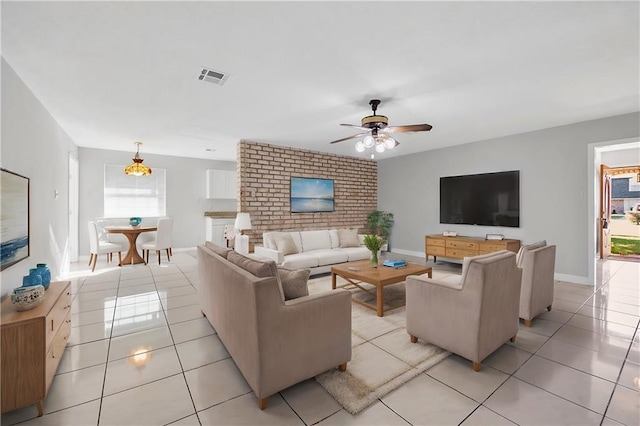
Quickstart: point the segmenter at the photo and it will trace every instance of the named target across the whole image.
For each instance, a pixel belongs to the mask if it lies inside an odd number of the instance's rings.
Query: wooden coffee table
[[[352,285],[375,296],[376,298],[376,306],[355,298],[351,298],[355,302],[371,309],[376,310],[377,316],[383,317],[385,312],[405,305],[405,303],[400,304],[384,309],[384,286],[401,282],[405,280],[407,276],[427,274],[430,279],[432,276],[432,268],[412,263],[408,263],[406,267],[398,268],[387,267],[381,264],[376,268],[370,266],[369,260],[361,260],[363,261],[351,262],[331,267],[332,289],[336,289],[336,281],[338,276],[347,281],[342,287]],[[366,283],[376,286],[376,291],[362,287],[360,283]]]

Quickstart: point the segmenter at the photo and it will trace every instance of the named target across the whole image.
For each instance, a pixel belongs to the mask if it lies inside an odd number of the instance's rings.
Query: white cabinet
[[[211,199],[237,199],[237,171],[209,169],[206,172],[206,198]]]
[[[206,220],[206,240],[214,243],[220,246],[226,247],[226,241],[224,238],[224,230],[226,225],[231,225],[232,227],[236,219],[222,219],[207,217]]]

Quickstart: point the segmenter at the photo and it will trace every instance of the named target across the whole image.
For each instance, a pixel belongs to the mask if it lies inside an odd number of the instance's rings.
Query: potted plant
[[[370,213],[367,218],[367,225],[371,230],[373,234],[381,237],[388,241],[392,225],[394,221],[394,217],[393,213],[382,211],[377,210]]]
[[[386,240],[376,235],[365,235],[364,239],[364,243],[367,248],[371,252],[370,263],[373,268],[378,267],[378,253],[382,247],[386,242]]]

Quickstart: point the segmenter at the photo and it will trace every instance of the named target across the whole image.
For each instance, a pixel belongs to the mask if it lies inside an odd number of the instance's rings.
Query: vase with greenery
[[[373,234],[381,237],[388,241],[392,225],[394,221],[394,217],[393,213],[382,211],[377,210],[370,213],[367,218],[367,223]]]
[[[384,239],[376,235],[366,235],[364,238],[364,243],[367,248],[371,253],[370,262],[371,266],[375,268],[378,266],[378,253],[382,247],[386,243],[385,239]]]

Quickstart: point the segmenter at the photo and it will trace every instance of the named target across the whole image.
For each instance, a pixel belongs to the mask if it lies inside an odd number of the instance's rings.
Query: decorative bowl
[[[11,301],[16,307],[17,311],[24,311],[32,309],[39,305],[43,299],[45,292],[44,286],[40,285],[36,285],[32,286],[15,288],[11,296]]]
[[[136,227],[140,226],[142,219],[143,218],[137,217],[131,217],[129,221],[131,226]]]

